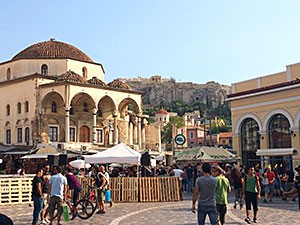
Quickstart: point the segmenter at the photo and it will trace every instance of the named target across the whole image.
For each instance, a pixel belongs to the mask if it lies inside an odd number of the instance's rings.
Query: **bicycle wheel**
[[[76,206],[77,216],[82,219],[86,219],[90,218],[93,214],[95,210],[94,204],[89,200],[85,199],[81,199],[77,204]]]

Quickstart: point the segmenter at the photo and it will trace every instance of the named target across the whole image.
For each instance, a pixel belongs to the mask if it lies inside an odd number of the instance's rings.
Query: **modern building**
[[[300,164],[299,152],[300,138],[299,126],[300,120],[300,63],[286,66],[286,70],[278,73],[264,76],[253,79],[232,84],[231,94],[227,98],[231,106],[232,118],[233,142],[233,149],[237,150],[242,159],[242,164],[246,165],[262,163],[262,162],[285,167],[288,166],[292,168]]]
[[[142,111],[142,92],[133,91],[127,84],[118,79],[106,84],[104,80],[105,71],[103,65],[94,61],[87,55],[77,48],[69,44],[50,39],[50,41],[41,42],[30,46],[15,55],[12,59],[0,64],[0,101],[3,108],[0,112],[0,142],[6,145],[25,145],[32,146],[42,143],[50,143],[60,149],[82,149],[87,150],[91,148],[106,147],[122,142],[137,149],[156,149],[160,140],[160,132],[149,125]]]

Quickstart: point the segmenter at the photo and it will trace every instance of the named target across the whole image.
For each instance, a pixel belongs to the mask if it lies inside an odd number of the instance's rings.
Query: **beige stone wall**
[[[161,143],[160,134],[160,125],[154,124],[149,124],[146,128],[146,149],[156,149],[157,147],[157,143],[159,144]]]

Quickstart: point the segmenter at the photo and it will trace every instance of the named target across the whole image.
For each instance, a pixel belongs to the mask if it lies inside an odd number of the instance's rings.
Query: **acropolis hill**
[[[190,82],[176,82],[176,80],[172,78],[163,78],[158,75],[147,78],[142,78],[142,77],[126,79],[122,77],[122,80],[130,86],[134,90],[143,92],[142,101],[143,99],[143,105],[152,105],[152,106],[160,104],[163,100],[166,104],[177,100],[187,104],[192,104],[196,102],[206,103],[207,99],[211,102],[212,106],[215,107],[225,101],[227,95],[230,91],[230,86],[220,84],[216,82],[212,81],[208,82],[205,84],[198,84]]]

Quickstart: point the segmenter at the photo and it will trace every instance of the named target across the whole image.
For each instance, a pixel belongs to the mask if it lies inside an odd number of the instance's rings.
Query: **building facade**
[[[292,168],[300,164],[298,153],[300,136],[299,130],[300,116],[300,98],[299,94],[300,90],[300,63],[286,66],[286,70],[282,72],[232,84],[232,90],[230,95],[228,95],[228,100],[231,106],[232,118],[233,144],[233,149],[237,150],[242,159],[242,164],[247,165],[261,163],[285,166]]]
[[[146,117],[142,112],[142,92],[133,91],[127,84],[118,79],[106,84],[104,80],[105,71],[102,64],[97,63],[79,49],[71,45],[51,39],[51,40],[31,45],[16,55],[11,60],[0,63],[0,100],[3,108],[0,112],[0,142],[6,145],[16,144],[21,145],[35,145],[39,143],[50,143],[60,149],[106,147],[122,142],[132,146],[137,149],[157,149],[157,143],[160,139],[160,132],[154,133],[153,127],[147,123]],[[148,130],[152,131],[151,135],[147,135]]]

